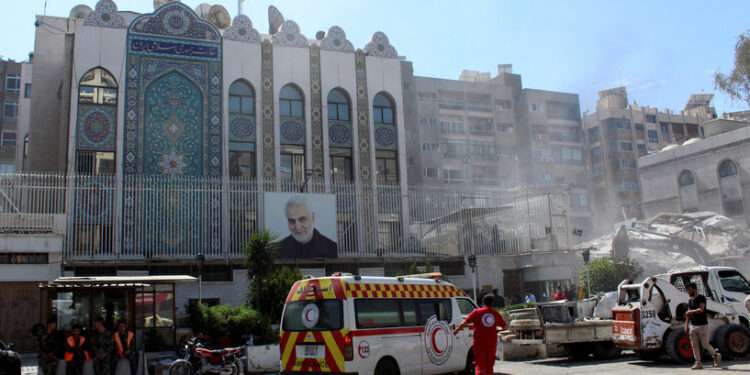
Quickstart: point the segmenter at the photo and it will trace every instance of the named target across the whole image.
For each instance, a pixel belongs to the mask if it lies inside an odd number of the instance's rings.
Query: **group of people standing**
[[[553,298],[554,301],[558,301],[570,299],[560,286],[557,286],[554,293]],[[537,300],[534,294],[528,289],[524,297],[524,303],[536,303]],[[546,299],[546,294],[543,294],[543,301],[547,300]]]
[[[67,375],[82,375],[84,365],[88,362],[92,362],[95,375],[114,375],[118,362],[123,358],[129,362],[131,374],[135,374],[137,367],[137,361],[135,337],[134,333],[128,329],[126,322],[119,322],[114,333],[110,332],[106,329],[102,318],[97,318],[94,323],[94,331],[86,336],[82,336],[82,326],[74,325],[69,336],[63,337],[57,327],[55,318],[49,318],[45,330],[39,339],[40,350],[38,358],[39,365],[44,375],[56,375],[60,358],[64,360]]]

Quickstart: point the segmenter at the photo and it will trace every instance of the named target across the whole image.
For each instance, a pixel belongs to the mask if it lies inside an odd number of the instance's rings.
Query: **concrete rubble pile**
[[[750,253],[750,232],[731,219],[713,212],[699,212],[695,213],[662,213],[652,218],[635,222],[627,230],[628,238],[637,240],[641,243],[652,244],[652,246],[634,245],[629,246],[628,258],[637,262],[644,268],[644,274],[651,275],[665,272],[669,270],[700,265],[724,265],[736,267],[746,274],[750,273],[750,262],[747,258]],[[613,233],[576,246],[576,248],[592,248],[592,258],[598,258],[612,255],[613,239],[617,236]],[[680,239],[691,241],[703,248],[710,256],[709,264],[701,264],[680,250],[685,248],[677,241]]]

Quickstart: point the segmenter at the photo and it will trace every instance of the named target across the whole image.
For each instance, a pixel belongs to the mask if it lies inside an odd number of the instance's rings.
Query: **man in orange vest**
[[[81,336],[81,326],[78,324],[72,326],[72,335],[68,337],[65,342],[65,352],[64,357],[66,364],[66,371],[67,375],[82,375],[84,364],[90,360],[89,354],[85,345],[86,340],[85,337]]]
[[[118,324],[118,328],[113,337],[117,354],[115,364],[115,369],[116,371],[117,362],[121,359],[126,359],[129,361],[131,374],[135,375],[137,367],[137,360],[135,348],[135,342],[134,333],[128,330],[125,322],[121,320]]]

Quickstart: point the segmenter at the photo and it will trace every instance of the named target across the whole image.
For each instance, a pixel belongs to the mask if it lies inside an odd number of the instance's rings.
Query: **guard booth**
[[[60,277],[52,282],[39,284],[43,311],[41,315],[43,323],[49,317],[56,317],[58,330],[69,332],[74,324],[79,324],[91,333],[94,328],[94,321],[100,317],[104,320],[105,328],[114,332],[119,321],[126,321],[129,329],[135,332],[137,343],[142,350],[144,332],[153,329],[161,335],[168,344],[175,344],[175,284],[198,282],[197,278],[184,275],[163,275],[161,276],[114,276],[92,277]]]

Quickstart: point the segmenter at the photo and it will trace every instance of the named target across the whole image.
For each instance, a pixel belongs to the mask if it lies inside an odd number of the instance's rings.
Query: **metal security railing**
[[[149,176],[59,176],[10,174],[0,176],[0,232],[33,232],[41,224],[25,225],[19,217],[42,218],[64,214],[66,242],[64,257],[69,260],[170,259],[193,260],[198,252],[214,258],[242,258],[242,245],[255,232],[274,225],[281,239],[289,235],[281,199],[298,194],[303,185],[298,181],[268,182],[250,178],[228,178]],[[336,239],[339,257],[399,257],[420,256],[453,257],[471,254],[511,254],[533,251],[548,251],[569,248],[568,200],[564,190],[549,186],[512,189],[478,189],[462,185],[440,186],[411,185],[406,188],[396,184],[370,186],[351,183],[326,184],[314,179],[304,187],[305,193],[325,195],[305,195],[317,208],[315,226],[321,231],[328,227],[328,236]]]

